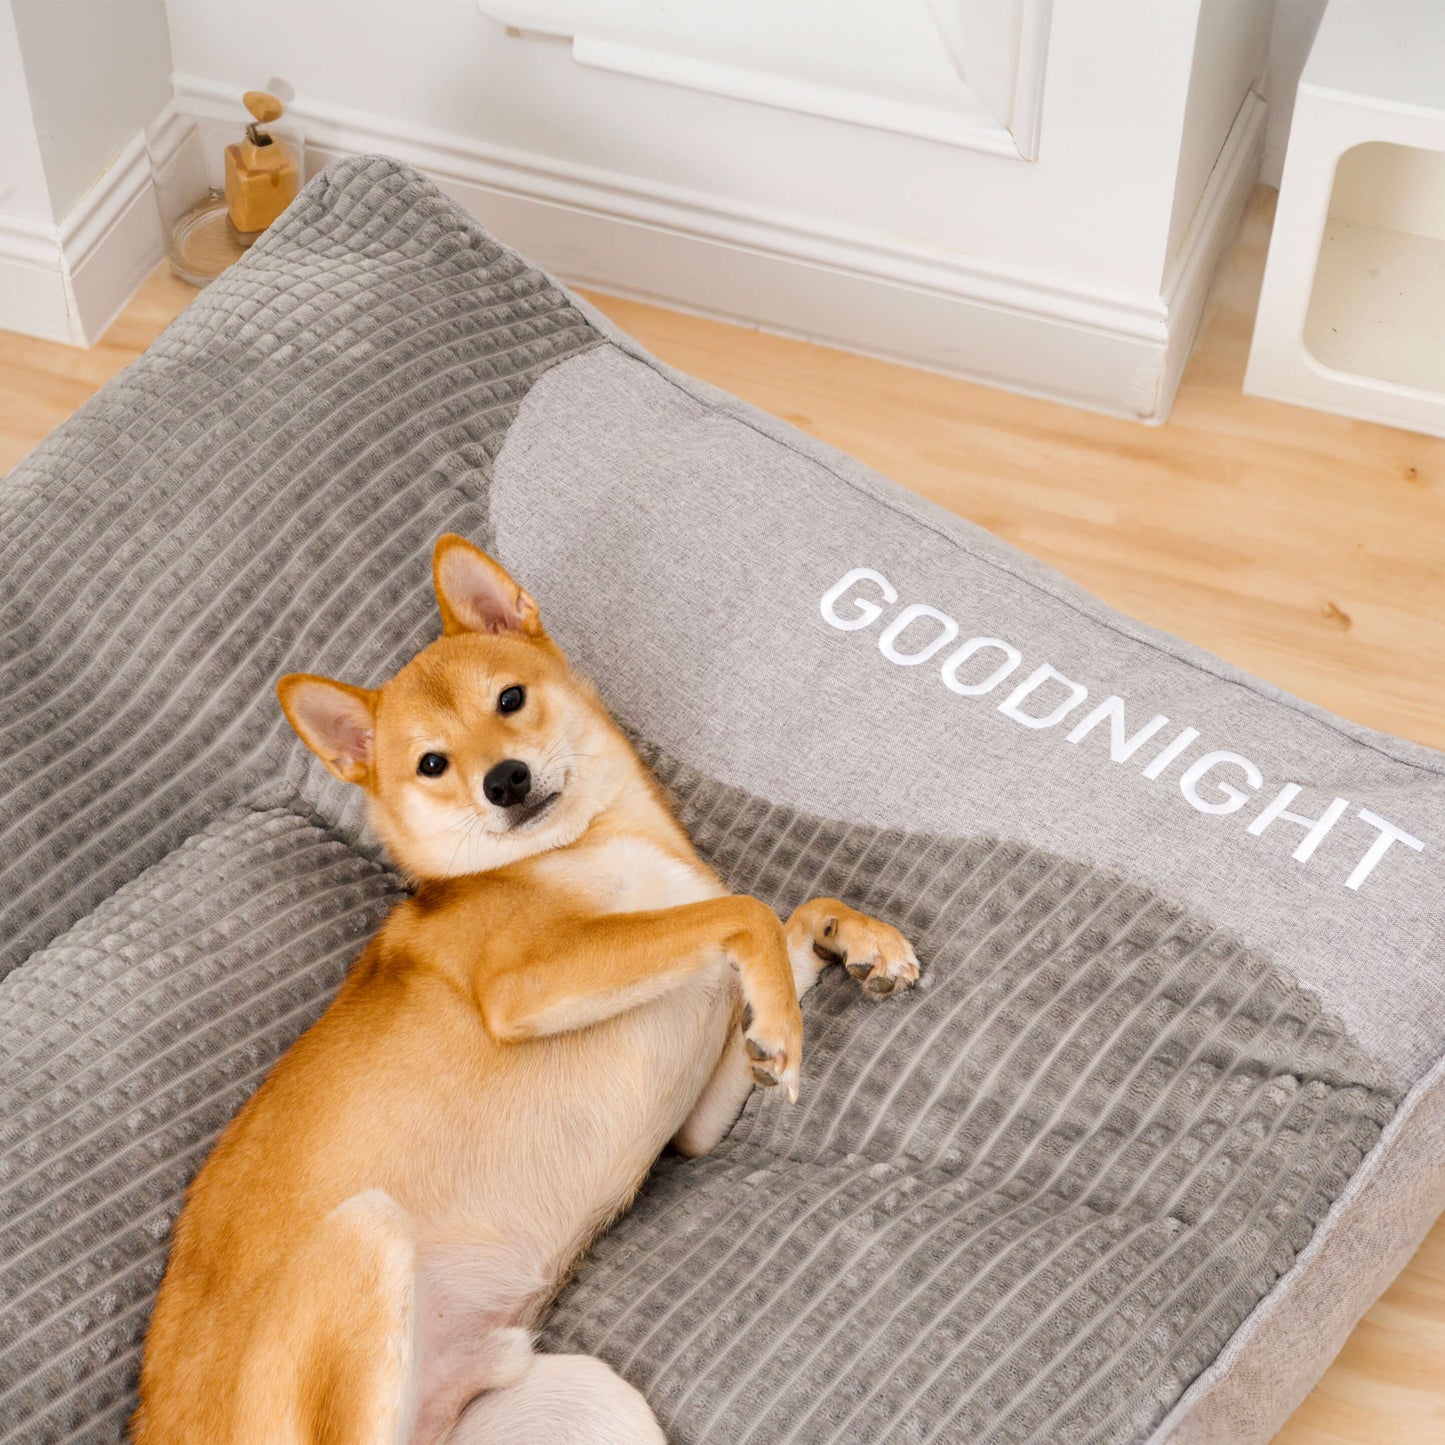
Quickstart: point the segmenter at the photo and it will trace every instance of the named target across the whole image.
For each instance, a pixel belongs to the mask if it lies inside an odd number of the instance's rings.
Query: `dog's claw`
[[[799,1069],[795,1054],[787,1045],[765,1043],[751,1037],[745,1037],[744,1043],[752,1078],[760,1087],[769,1088],[782,1084],[789,1099],[796,1102],[799,1084]]]
[[[853,978],[861,980],[867,978],[871,970],[871,961],[850,960],[845,964],[846,970]]]
[[[867,978],[865,985],[866,991],[882,996],[894,992],[895,982],[894,978],[884,974],[880,974]]]

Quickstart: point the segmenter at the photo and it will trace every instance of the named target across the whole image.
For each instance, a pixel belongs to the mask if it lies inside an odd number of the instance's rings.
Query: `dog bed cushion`
[[[801,1103],[759,1091],[712,1157],[665,1160],[558,1301],[542,1345],[598,1353],[645,1392],[673,1442],[1255,1441],[1276,1430],[1445,1205],[1445,973],[1440,967],[1445,758],[1343,721],[1111,611],[1046,568],[779,423],[660,365],[402,166],[375,156],[337,163],[134,364],[43,443],[0,487],[0,726],[0,1440],[115,1440],[124,1435],[148,1313],[184,1187],[226,1121],[324,1002],[401,887],[366,828],[356,793],[331,780],[283,725],[271,684],[290,669],[375,685],[436,634],[429,549],[449,529],[492,549],[533,591],[553,632],[640,744],[710,862],[780,910],[824,892],[893,920],[915,940],[928,972],[914,995],[873,1005],[835,968],[809,996]]]

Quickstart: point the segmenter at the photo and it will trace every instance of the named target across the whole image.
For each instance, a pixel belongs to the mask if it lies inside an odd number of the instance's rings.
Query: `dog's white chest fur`
[[[704,870],[667,853],[642,838],[623,837],[590,848],[583,856],[559,856],[556,862],[566,884],[582,892],[603,912],[634,912],[672,907],[720,896],[727,891]]]

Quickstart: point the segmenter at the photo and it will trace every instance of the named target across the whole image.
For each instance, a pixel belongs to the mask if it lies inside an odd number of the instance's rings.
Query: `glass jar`
[[[196,287],[203,287],[242,256],[260,232],[241,233],[232,225],[225,192],[225,147],[242,140],[252,119],[239,99],[233,109],[219,106],[206,115],[181,114],[172,105],[145,133],[153,186],[170,263],[175,274]],[[304,134],[289,116],[265,124],[263,131],[291,148],[303,179],[307,177]]]

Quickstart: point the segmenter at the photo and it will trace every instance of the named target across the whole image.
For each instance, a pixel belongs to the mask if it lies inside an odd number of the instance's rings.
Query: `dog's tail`
[[[417,1275],[423,1398],[434,1407],[419,1414],[410,1445],[433,1438],[428,1432],[438,1419],[457,1420],[451,1431],[436,1437],[447,1445],[666,1445],[665,1437],[643,1396],[598,1358],[532,1352],[530,1335],[506,1322],[529,1317],[551,1291],[549,1272],[520,1246],[499,1241],[490,1246],[427,1247],[420,1253]],[[442,1383],[448,1373],[465,1392],[459,1398]]]

